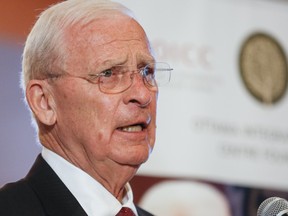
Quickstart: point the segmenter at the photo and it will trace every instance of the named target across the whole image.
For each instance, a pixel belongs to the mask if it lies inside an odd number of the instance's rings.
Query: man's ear
[[[26,95],[27,101],[36,119],[42,123],[46,125],[50,126],[56,123],[56,119],[57,119],[54,100],[53,96],[49,90],[48,87],[49,87],[46,81],[40,80],[30,80],[26,88]]]

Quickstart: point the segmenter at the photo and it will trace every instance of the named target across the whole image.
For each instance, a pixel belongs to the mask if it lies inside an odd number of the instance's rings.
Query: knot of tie
[[[127,207],[122,207],[120,211],[115,215],[118,216],[135,216],[135,215],[131,209]]]

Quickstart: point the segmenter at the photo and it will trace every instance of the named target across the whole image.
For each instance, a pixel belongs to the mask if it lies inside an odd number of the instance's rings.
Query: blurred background
[[[273,196],[288,198],[288,119],[287,115],[288,109],[287,82],[288,78],[287,66],[288,32],[287,26],[288,16],[288,0],[183,0],[179,1],[151,0],[117,0],[132,10],[148,34],[158,60],[168,62],[174,70],[170,84],[160,89],[158,110],[157,135],[156,145],[149,161],[140,169],[138,174],[131,182],[135,195],[135,202],[158,216],[204,216],[208,215],[231,216],[254,216],[260,203],[267,198]],[[25,105],[19,83],[21,68],[21,57],[26,37],[40,12],[48,6],[60,1],[46,0],[0,0],[0,161],[0,185],[23,178],[41,150],[32,127],[29,113]]]

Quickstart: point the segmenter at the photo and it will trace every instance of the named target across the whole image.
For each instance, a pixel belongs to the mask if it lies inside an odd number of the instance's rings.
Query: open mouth
[[[147,128],[147,124],[141,123],[142,124],[137,124],[121,127],[120,127],[117,129],[125,132],[140,132]]]

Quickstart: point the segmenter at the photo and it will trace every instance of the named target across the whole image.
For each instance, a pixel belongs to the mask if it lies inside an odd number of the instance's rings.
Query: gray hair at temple
[[[66,49],[64,35],[66,30],[76,25],[79,26],[84,26],[95,20],[104,16],[110,16],[114,13],[121,13],[134,18],[133,14],[129,9],[118,3],[107,0],[68,0],[57,4],[53,5],[40,14],[39,18],[35,24],[27,38],[23,53],[21,85],[24,94],[25,94],[27,83],[32,79],[43,79],[48,78],[49,73],[53,73],[53,69],[61,67],[68,53]]]

